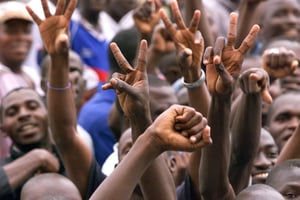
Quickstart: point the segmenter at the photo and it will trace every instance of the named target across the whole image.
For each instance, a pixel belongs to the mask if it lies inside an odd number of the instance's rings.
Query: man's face
[[[45,107],[41,99],[35,91],[28,89],[20,89],[22,90],[15,91],[8,96],[3,99],[2,104],[2,111],[1,115],[3,122],[1,127],[3,132],[8,135],[17,146],[21,149],[23,147],[30,146],[43,143],[48,134],[47,130],[48,126],[47,119],[47,112]]]
[[[268,117],[269,119],[268,121],[269,131],[273,137],[280,151],[298,126],[300,117],[300,106],[299,102],[300,98],[300,94],[296,94],[293,93],[289,94],[283,94],[283,95],[276,98],[271,107],[272,110],[270,112]]]
[[[268,2],[266,7],[265,14],[263,22],[263,35],[265,39],[269,39],[274,37],[277,36],[285,36],[293,38],[299,38],[300,24],[300,7],[296,0],[273,0]]]
[[[282,169],[281,172],[280,170],[276,176],[276,180],[272,180],[274,181],[271,183],[267,183],[270,185],[275,189],[282,194],[282,196],[286,199],[300,200],[300,171],[298,167],[290,167],[286,169]]]
[[[5,65],[9,65],[11,63],[22,63],[26,58],[30,50],[32,42],[32,37],[31,33],[32,27],[32,23],[24,20],[14,19],[6,21],[4,24],[0,24],[0,56],[1,60]]]
[[[86,84],[84,79],[83,78],[83,65],[78,55],[74,53],[70,53],[69,58],[69,78],[72,83],[72,89],[74,93],[74,97],[76,105],[78,105],[82,97],[83,93],[85,89]]]
[[[262,128],[260,139],[259,147],[255,158],[253,162],[252,173],[251,171],[252,179],[252,183],[254,184],[261,183],[265,183],[267,177],[272,167],[274,166],[278,156],[278,149],[276,144],[270,133],[263,129]]]

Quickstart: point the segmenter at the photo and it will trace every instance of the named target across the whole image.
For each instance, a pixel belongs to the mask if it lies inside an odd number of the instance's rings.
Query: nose
[[[294,116],[289,120],[288,125],[288,129],[289,129],[293,131],[296,129],[299,123],[300,117],[299,119],[300,116]]]
[[[264,170],[268,169],[272,166],[272,162],[267,158],[263,152],[259,152],[254,161],[254,167],[260,170]]]
[[[296,16],[293,12],[289,12],[286,19],[288,21],[286,21],[288,25],[294,25],[298,22],[299,18],[299,17]]]
[[[21,107],[19,111],[19,119],[18,117],[19,121],[22,121],[27,120],[30,116],[30,111],[27,109],[23,107]]]

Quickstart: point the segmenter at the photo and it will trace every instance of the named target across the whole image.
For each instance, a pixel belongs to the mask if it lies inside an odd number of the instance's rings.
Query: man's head
[[[267,185],[263,184],[256,184],[246,188],[243,190],[237,195],[236,200],[251,200],[256,199],[273,200],[284,200],[283,196],[277,191],[273,188]]]
[[[262,23],[262,35],[265,40],[270,39],[277,36],[285,36],[296,39],[299,39],[300,23],[300,6],[297,0],[268,0],[265,7],[266,8],[263,16]]]
[[[269,185],[282,194],[285,199],[300,199],[300,161],[299,159],[296,159],[292,160],[288,160],[274,167],[271,171],[266,181],[266,184]]]
[[[106,7],[105,9],[114,20],[118,22],[123,16],[127,14],[127,13],[135,8],[136,8],[137,4],[137,0],[106,0]]]
[[[153,120],[155,120],[158,116],[172,105],[178,103],[178,101],[175,93],[172,86],[165,80],[163,80],[154,75],[148,75],[149,87],[150,105],[151,115]]]
[[[74,96],[75,104],[79,105],[81,99],[84,91],[85,90],[86,82],[83,77],[83,73],[84,67],[82,62],[78,54],[70,49],[69,56],[69,78],[72,84],[72,88]],[[41,66],[42,70],[41,72],[42,76],[41,83],[41,87],[44,91],[46,94],[47,86],[46,88],[46,83],[48,79],[48,72],[51,64],[51,60],[49,55],[46,55],[42,62]]]
[[[48,131],[48,125],[47,112],[46,108],[42,99],[37,92],[32,89],[28,88],[18,88],[13,90],[5,96],[3,98],[1,102],[0,111],[0,124],[1,132],[12,139],[14,145],[21,150],[25,152],[29,151],[34,148],[40,148],[44,146],[44,145],[48,145],[50,141]]]
[[[32,42],[32,37],[31,33],[32,25],[32,20],[25,7],[25,4],[17,1],[8,1],[0,3],[0,61],[9,67],[14,71],[18,69],[26,58],[30,50]]]
[[[278,148],[272,136],[267,130],[261,128],[261,132],[259,145],[257,153],[255,158],[253,162],[252,173],[251,171],[252,180],[252,184],[263,183],[265,183],[267,177],[270,171],[273,167],[274,166],[278,156]]]
[[[266,125],[269,131],[273,137],[280,151],[298,126],[300,117],[300,103],[299,105],[300,97],[300,92],[290,92],[282,94],[275,99],[271,105],[268,112],[267,120]]]
[[[36,199],[43,200],[64,199],[81,200],[81,196],[78,189],[77,188],[73,182],[72,182],[67,178],[66,177],[56,173],[43,173],[45,174],[41,174],[34,176],[26,182],[22,189],[21,194],[21,200],[38,200]]]

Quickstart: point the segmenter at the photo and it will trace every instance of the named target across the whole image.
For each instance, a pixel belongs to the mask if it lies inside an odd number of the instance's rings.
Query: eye
[[[293,199],[297,198],[297,195],[291,192],[288,192],[282,195],[287,199]]]
[[[15,107],[12,107],[8,108],[5,112],[5,116],[12,117],[15,115],[16,115],[16,114],[18,111],[19,110]]]
[[[288,121],[291,117],[292,116],[288,113],[281,113],[283,114],[279,114],[275,119],[275,121],[279,122],[283,122]]]
[[[40,107],[40,104],[38,102],[34,101],[30,101],[27,103],[27,107],[31,110],[35,110]]]

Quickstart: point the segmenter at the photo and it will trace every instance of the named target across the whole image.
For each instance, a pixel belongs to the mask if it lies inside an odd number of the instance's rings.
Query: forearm
[[[242,94],[237,110],[238,110],[233,117],[232,134],[232,150],[231,163],[229,173],[230,181],[234,189],[237,193],[247,186],[251,170],[252,163],[255,157],[256,153],[259,143],[261,128],[261,106],[262,98],[260,93],[256,94]]]
[[[163,157],[159,156],[149,166],[141,177],[139,182],[142,189],[143,193],[145,199],[158,199],[156,200],[163,199],[163,200],[170,199],[176,199],[175,185],[172,176],[169,171],[166,163]],[[132,129],[133,141],[134,141],[151,125],[152,121],[149,112],[144,112],[145,116],[143,117],[139,116],[139,119],[134,118],[130,120]],[[155,184],[152,183],[155,181]]]
[[[233,199],[233,193],[230,186],[228,178],[229,157],[230,153],[229,144],[229,118],[230,108],[231,102],[230,97],[212,96],[211,106],[208,117],[208,122],[211,128],[211,135],[213,144],[207,147],[202,150],[202,154],[200,166],[200,181],[201,179],[200,189],[201,195],[206,199]]]
[[[147,129],[146,133],[138,138],[125,158],[120,163],[110,175],[104,181],[97,189],[94,193],[90,199],[105,199],[116,200],[123,199],[125,200],[130,198],[131,194],[138,183],[142,175],[152,162],[160,153],[155,150],[151,141],[150,131]]]
[[[50,127],[54,136],[54,140],[59,143],[68,143],[73,137],[72,132],[73,134],[76,127],[76,116],[75,105],[73,96],[72,91],[72,87],[61,91],[54,90],[48,87],[47,94],[47,99],[49,114]],[[65,54],[61,56],[59,55],[51,56],[52,63],[49,72],[49,83],[52,87],[61,88],[66,87],[69,83],[69,79],[68,72],[69,74],[68,63],[68,55]]]
[[[6,174],[9,183],[12,189],[14,190],[24,183],[26,181],[36,173],[38,172],[42,164],[42,159],[40,158],[40,154],[37,154],[33,152],[27,154],[20,158],[19,158],[12,162],[3,166],[3,169]]]
[[[194,108],[199,112],[205,117],[207,117],[211,98],[205,83],[200,86],[200,87],[192,89],[187,89],[188,91],[189,100],[190,106]]]

